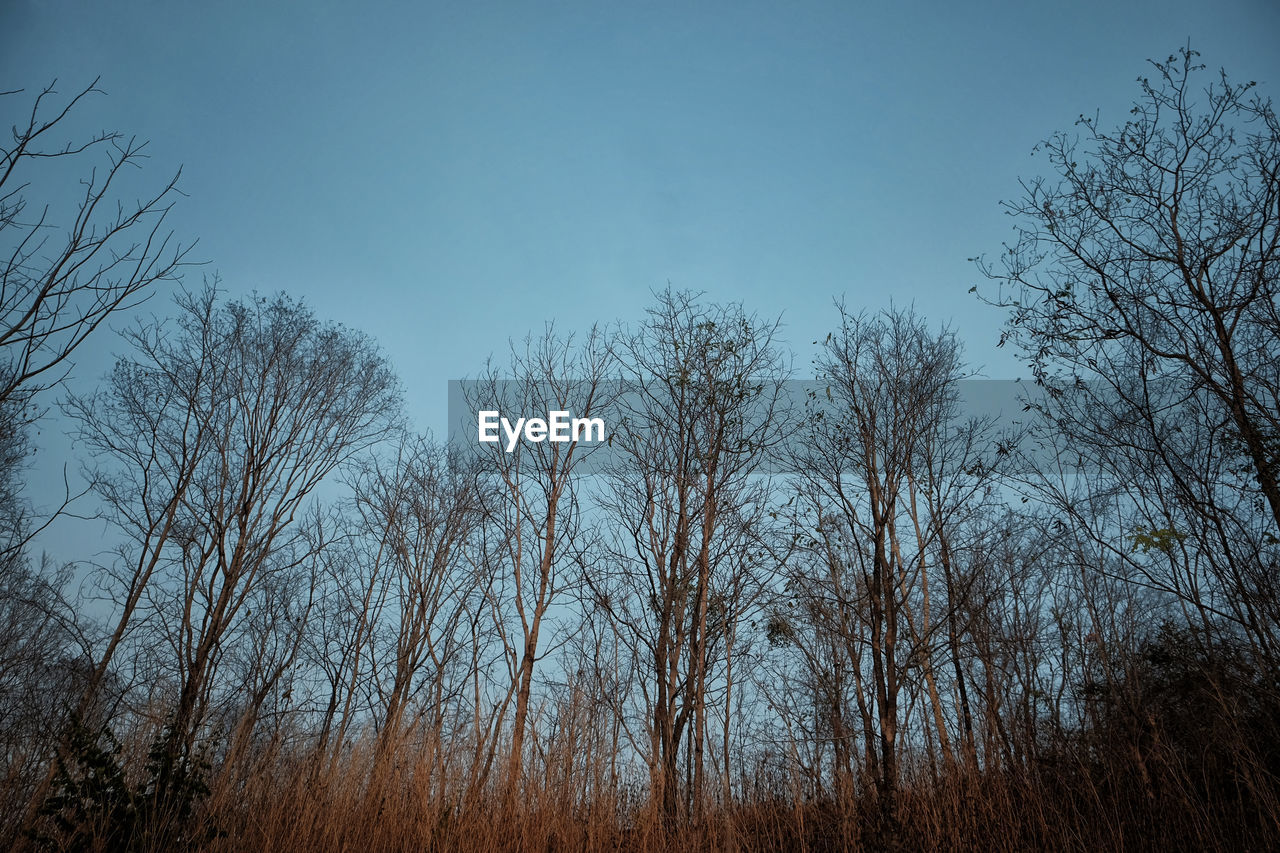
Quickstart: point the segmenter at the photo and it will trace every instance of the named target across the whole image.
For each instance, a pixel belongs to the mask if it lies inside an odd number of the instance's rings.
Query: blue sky
[[[1036,141],[1098,109],[1105,125],[1122,121],[1148,57],[1165,57],[1190,38],[1207,63],[1280,92],[1280,4],[1255,0],[1217,2],[765,3],[188,3],[7,0],[0,7],[0,87],[37,89],[56,76],[65,92],[100,75],[109,96],[93,100],[76,118],[87,128],[110,127],[151,139],[151,181],[183,165],[185,197],[173,213],[173,226],[234,294],[282,289],[307,298],[321,314],[369,332],[386,348],[404,379],[412,415],[424,429],[443,426],[447,379],[478,373],[486,356],[550,319],[565,331],[641,317],[654,289],[669,283],[783,319],[801,367],[833,323],[832,296],[869,309],[912,302],[933,321],[954,323],[973,360],[995,379],[1019,375],[1013,354],[994,348],[1001,317],[967,292],[980,279],[967,257],[998,253],[1011,228],[997,203],[1017,193],[1017,178],[1041,167],[1029,154]],[[93,343],[76,369],[89,382],[117,343],[108,336]]]

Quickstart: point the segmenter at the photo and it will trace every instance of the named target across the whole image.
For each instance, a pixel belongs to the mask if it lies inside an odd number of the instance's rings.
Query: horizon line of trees
[[[1038,385],[1024,430],[1012,436],[988,419],[959,420],[957,383],[971,375],[956,335],[910,310],[859,311],[839,302],[811,372],[826,399],[796,406],[782,388],[796,373],[774,320],[667,288],[639,322],[569,335],[547,326],[480,370],[470,405],[606,418],[612,455],[603,470],[584,476],[587,445],[541,443],[460,456],[406,423],[398,377],[370,337],[322,319],[287,294],[226,301],[214,286],[176,292],[172,317],[142,320],[123,333],[129,349],[93,393],[65,395],[97,510],[119,539],[110,556],[61,567],[36,559],[26,546],[40,525],[21,496],[28,428],[70,354],[106,316],[180,275],[188,257],[161,228],[175,181],[135,208],[113,205],[110,181],[89,180],[64,249],[25,207],[33,170],[47,160],[105,152],[113,172],[139,155],[116,134],[39,149],[90,87],[57,109],[44,91],[0,160],[0,232],[7,252],[0,295],[0,744],[0,843],[46,850],[269,846],[254,810],[285,802],[337,809],[387,844],[458,846],[465,815],[502,814],[519,823],[534,805],[578,828],[560,846],[661,845],[682,837],[725,848],[865,849],[1178,846],[1260,850],[1280,840],[1280,122],[1252,85],[1208,75],[1189,48],[1153,65],[1127,122],[1112,129],[1089,117],[1042,143],[1054,176],[1029,180],[1010,204],[1017,239],[980,269]],[[271,845],[342,847],[351,837],[300,806],[276,819]]]

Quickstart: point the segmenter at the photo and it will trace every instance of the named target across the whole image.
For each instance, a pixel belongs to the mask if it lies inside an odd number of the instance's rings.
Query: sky
[[[67,93],[99,76],[104,90],[73,117],[85,129],[114,128],[150,141],[151,160],[136,180],[158,184],[181,165],[183,197],[169,219],[179,240],[199,239],[189,286],[215,273],[232,296],[281,290],[306,299],[321,316],[364,330],[383,346],[403,378],[410,415],[421,429],[444,427],[447,380],[477,375],[487,358],[550,320],[566,333],[620,320],[635,323],[666,284],[782,320],[801,371],[836,319],[831,300],[841,295],[854,310],[913,305],[931,321],[955,328],[972,364],[994,379],[1021,375],[1015,353],[996,348],[1002,315],[968,293],[982,278],[968,258],[998,254],[1013,225],[999,206],[1045,163],[1030,156],[1036,142],[1096,111],[1105,127],[1123,122],[1149,58],[1164,58],[1190,41],[1206,63],[1280,94],[1280,5],[1269,0],[1106,2],[545,2],[83,2],[0,0],[0,88],[36,91],[53,80]],[[94,339],[77,360],[75,382],[92,385],[123,345],[109,334]],[[20,100],[0,99],[0,121],[13,125]]]

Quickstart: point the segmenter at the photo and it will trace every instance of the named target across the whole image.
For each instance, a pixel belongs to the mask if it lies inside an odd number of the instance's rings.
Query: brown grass
[[[561,780],[552,785],[531,778],[513,790],[503,780],[468,794],[464,775],[401,755],[395,763],[379,767],[371,749],[358,746],[342,759],[333,775],[318,774],[310,757],[277,755],[234,782],[229,774],[221,775],[204,807],[202,818],[221,832],[208,846],[211,850],[314,851],[637,851],[644,853],[678,853],[682,851],[1033,850],[1269,850],[1280,834],[1209,802],[1199,802],[1167,767],[1157,771],[1158,788],[1149,790],[1136,773],[1094,776],[1084,766],[1055,768],[1052,777],[954,771],[936,782],[919,779],[902,788],[896,827],[877,827],[871,800],[795,802],[780,791],[750,790],[730,803],[710,806],[699,826],[683,816],[663,821],[635,784],[587,798]]]

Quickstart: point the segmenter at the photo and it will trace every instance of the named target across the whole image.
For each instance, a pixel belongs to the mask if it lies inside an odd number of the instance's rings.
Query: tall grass
[[[886,826],[879,818],[872,787],[856,787],[845,803],[826,796],[797,798],[789,781],[761,771],[726,801],[710,801],[699,824],[686,815],[664,816],[655,811],[641,778],[624,778],[606,786],[607,767],[587,768],[561,744],[542,744],[540,759],[521,781],[495,778],[477,787],[466,751],[428,738],[379,751],[371,734],[356,737],[334,762],[306,742],[258,744],[236,763],[215,768],[205,796],[181,836],[136,837],[126,846],[114,846],[109,826],[83,826],[80,847],[55,837],[42,845],[47,849],[174,849],[293,851],[630,851],[673,853],[681,851],[1038,850],[1266,850],[1280,845],[1274,790],[1254,784],[1266,774],[1257,766],[1254,783],[1243,765],[1235,776],[1246,792],[1207,789],[1158,750],[1144,756],[1060,754],[1031,771],[970,770],[956,765],[937,775],[922,763],[905,767],[895,821]],[[136,737],[123,746],[122,761],[136,764],[145,742]],[[587,762],[601,762],[601,754],[587,754]]]

